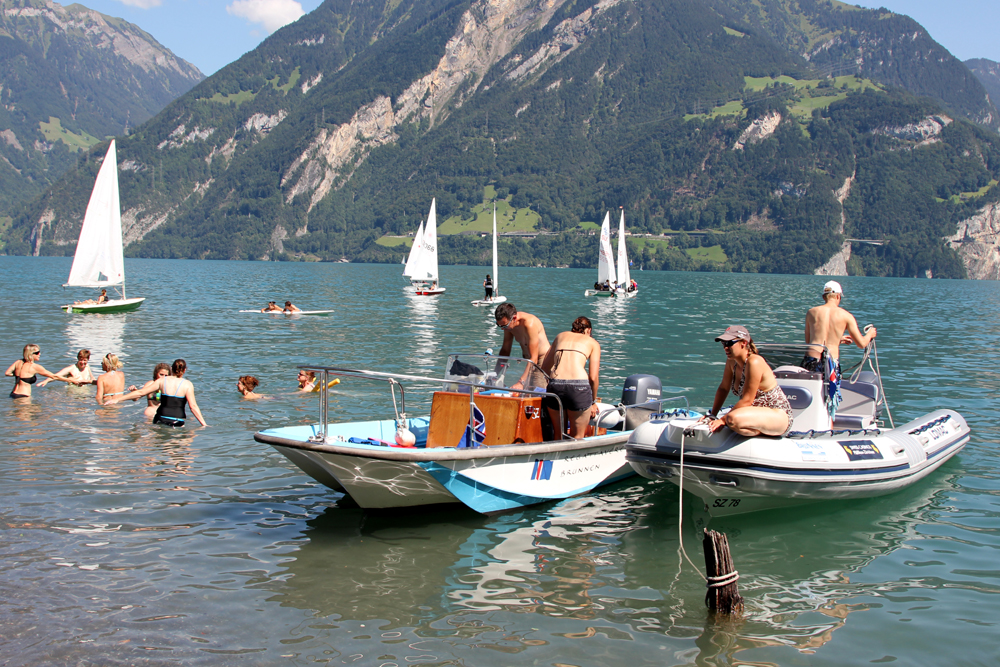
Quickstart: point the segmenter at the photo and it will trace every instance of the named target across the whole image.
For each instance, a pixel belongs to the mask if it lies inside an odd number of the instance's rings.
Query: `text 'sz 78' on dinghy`
[[[961,450],[970,439],[970,429],[961,415],[948,409],[935,410],[898,427],[894,425],[883,396],[881,380],[869,358],[870,346],[853,372],[845,372],[841,389],[842,399],[831,422],[829,407],[828,383],[820,373],[809,372],[797,365],[808,346],[759,344],[760,354],[768,361],[793,410],[793,430],[783,437],[743,437],[724,427],[713,434],[699,418],[685,415],[657,416],[636,428],[627,444],[627,459],[639,474],[647,478],[669,480],[703,500],[711,516],[745,513],[806,503],[879,496],[903,489],[928,475]],[[882,424],[883,411],[889,416],[889,429]]]
[[[479,355],[449,355],[443,379],[321,366],[302,366],[317,373],[320,381],[320,420],[315,424],[268,429],[254,434],[255,441],[271,445],[316,480],[351,497],[361,508],[374,509],[461,503],[481,513],[491,513],[574,496],[635,474],[625,459],[625,443],[634,427],[677,399],[661,400],[659,379],[649,375],[634,375],[626,380],[620,406],[603,405],[587,438],[544,440],[542,422],[542,397],[554,396],[532,382],[542,375],[535,365],[525,359]],[[390,387],[395,414],[389,419],[329,423],[326,385],[331,377],[384,382]],[[403,382],[420,384],[432,392],[429,416],[407,417]],[[523,381],[524,391],[511,391],[508,386]]]

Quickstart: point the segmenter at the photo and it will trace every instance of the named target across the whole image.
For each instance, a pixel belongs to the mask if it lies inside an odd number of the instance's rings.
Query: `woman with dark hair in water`
[[[153,419],[153,423],[177,427],[183,426],[187,418],[185,408],[189,407],[196,418],[203,427],[207,425],[196,402],[193,384],[188,380],[183,378],[187,368],[186,363],[183,359],[176,359],[171,366],[172,375],[154,381],[140,389],[121,396],[110,399],[109,403],[115,403],[124,400],[133,400],[160,392],[160,404]]]
[[[24,347],[22,360],[15,361],[5,372],[5,376],[14,376],[16,379],[14,387],[10,394],[10,398],[14,399],[21,398],[31,398],[31,387],[36,381],[39,374],[52,380],[58,380],[77,385],[81,384],[78,380],[59,376],[48,371],[37,362],[41,352],[39,346],[35,344],[29,344]]]
[[[154,382],[170,375],[171,371],[170,365],[160,362],[154,368],[153,379],[144,384],[143,389],[147,388]],[[145,416],[153,419],[160,404],[160,392],[155,393],[147,396],[147,406],[144,411]]]
[[[237,388],[243,398],[250,399],[256,399],[263,397],[253,391],[259,385],[259,381],[253,376],[247,375],[238,377]]]

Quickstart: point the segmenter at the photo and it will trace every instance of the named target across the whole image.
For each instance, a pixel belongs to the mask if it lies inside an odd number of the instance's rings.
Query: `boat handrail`
[[[377,380],[389,382],[395,406],[394,386],[399,386],[401,394],[400,401],[400,410],[395,414],[397,425],[402,422],[405,427],[405,390],[399,380],[436,383],[450,383],[487,390],[498,390],[497,386],[456,379],[444,379],[398,373],[389,373],[327,366],[301,365],[297,369],[321,373],[319,417],[321,433],[309,438],[310,441],[326,442],[328,426],[328,385],[330,376]],[[565,423],[565,413],[560,397],[550,392],[537,390],[525,391],[500,388],[515,393],[524,393],[539,397],[548,396],[555,398],[559,406],[560,423]],[[469,426],[474,428],[473,413],[470,406]],[[564,439],[565,435],[560,428],[560,439]],[[509,359],[512,357],[495,357],[499,359]],[[470,402],[472,393],[470,389]]]

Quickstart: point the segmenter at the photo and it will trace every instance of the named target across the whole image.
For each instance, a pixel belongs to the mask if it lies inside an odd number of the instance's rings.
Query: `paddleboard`
[[[295,312],[269,311],[263,312],[259,310],[240,310],[239,313],[253,313],[269,315],[284,315],[288,316],[311,315],[323,316],[328,315],[334,312],[334,310],[314,310],[308,311],[304,310]]]

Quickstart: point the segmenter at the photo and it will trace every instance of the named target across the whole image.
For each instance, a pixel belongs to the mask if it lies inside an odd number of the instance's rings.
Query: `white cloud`
[[[295,0],[236,0],[226,7],[226,11],[231,15],[243,18],[251,22],[262,25],[268,32],[272,32],[296,20],[305,14],[302,5]],[[135,2],[159,2],[159,0],[129,0]]]
[[[120,0],[125,6],[136,7],[142,9],[150,9],[161,5],[163,0]]]

